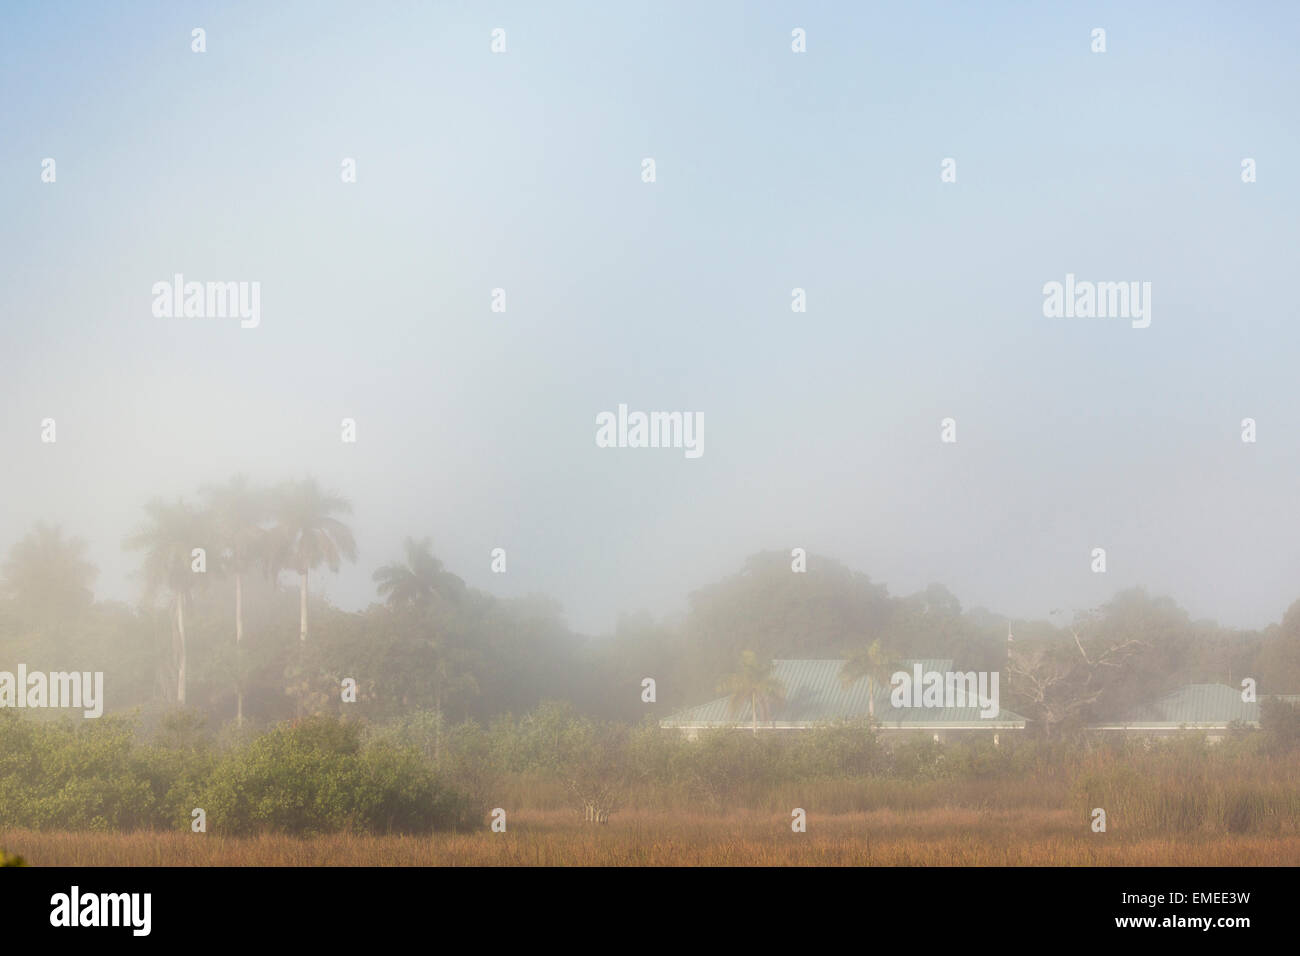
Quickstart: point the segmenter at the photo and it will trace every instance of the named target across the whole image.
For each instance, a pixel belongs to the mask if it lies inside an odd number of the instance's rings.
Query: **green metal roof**
[[[773,660],[771,675],[781,681],[785,689],[785,703],[773,705],[767,719],[758,721],[761,727],[801,727],[838,720],[864,719],[868,717],[868,680],[864,676],[845,687],[841,677],[845,660]],[[1024,717],[1002,709],[996,718],[982,718],[978,707],[950,708],[894,708],[891,703],[889,685],[877,683],[874,689],[875,722],[886,727],[931,727],[973,725],[993,729],[1002,726],[1023,727]],[[727,696],[703,704],[681,710],[660,721],[662,727],[722,727],[752,723],[752,709],[749,701],[732,713]],[[953,670],[950,659],[910,660],[899,661],[896,669],[911,672],[915,664],[921,664],[923,672]]]
[[[1259,723],[1259,703],[1242,701],[1241,690],[1222,684],[1191,684],[1181,688],[1140,709],[1131,718],[1112,722],[1116,725],[1172,728],[1184,725],[1200,725],[1225,726],[1235,720],[1254,725]]]

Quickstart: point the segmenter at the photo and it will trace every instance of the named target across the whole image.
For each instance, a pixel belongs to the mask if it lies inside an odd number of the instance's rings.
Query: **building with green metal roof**
[[[1186,685],[1137,710],[1131,717],[1089,724],[1089,730],[1158,736],[1190,733],[1205,734],[1212,740],[1219,739],[1234,725],[1259,728],[1261,701],[1268,699],[1269,695],[1261,695],[1257,701],[1243,701],[1242,689],[1216,683]],[[1278,699],[1294,705],[1299,698],[1293,695],[1272,695]]]
[[[771,675],[781,682],[786,696],[757,721],[755,729],[768,732],[805,730],[841,721],[872,720],[873,729],[884,739],[923,735],[942,741],[967,736],[988,735],[997,743],[1001,734],[1025,730],[1026,718],[1001,708],[995,716],[984,716],[979,707],[894,707],[890,685],[876,681],[870,695],[866,676],[847,683],[842,679],[846,660],[777,660],[772,661]],[[1212,740],[1221,739],[1232,726],[1260,727],[1260,702],[1270,695],[1261,695],[1258,701],[1244,701],[1241,689],[1218,683],[1186,685],[1134,711],[1130,716],[1088,724],[1088,730],[1151,736],[1203,734]],[[728,697],[720,697],[702,705],[681,709],[660,721],[660,726],[694,738],[703,730],[723,728],[749,729],[755,725],[750,701],[734,709]],[[952,673],[951,659],[911,659],[899,662],[895,670]],[[1294,706],[1300,705],[1300,695],[1271,695]]]
[[[925,734],[941,740],[978,733],[995,737],[1002,733],[1023,731],[1026,721],[1022,716],[1003,709],[991,717],[982,716],[979,706],[951,707],[893,707],[889,685],[876,682],[869,698],[866,676],[846,684],[843,679],[844,660],[773,660],[771,674],[784,686],[785,700],[772,706],[767,718],[758,720],[757,729],[765,731],[799,731],[838,721],[865,720],[874,711],[873,727],[884,738]],[[747,702],[733,711],[728,697],[721,697],[707,703],[677,711],[659,722],[662,728],[677,730],[693,738],[702,730],[731,727],[746,728],[753,726],[752,706]],[[911,672],[918,663],[923,672],[951,673],[952,660],[902,660],[897,668]]]

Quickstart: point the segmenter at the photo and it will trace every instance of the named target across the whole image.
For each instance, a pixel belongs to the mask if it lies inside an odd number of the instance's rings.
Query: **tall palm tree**
[[[432,543],[429,537],[418,540],[409,537],[403,542],[407,561],[383,566],[373,574],[378,592],[392,611],[407,616],[412,627],[428,634],[421,654],[432,655],[432,685],[436,718],[434,760],[436,765],[439,761],[443,718],[442,703],[446,694],[477,690],[477,682],[462,666],[462,657],[439,632],[437,606],[438,599],[443,598],[456,602],[463,596],[465,585],[459,577],[444,570],[442,563],[432,554]]]
[[[753,650],[746,650],[741,655],[739,668],[737,672],[726,677],[719,683],[718,692],[729,696],[728,711],[733,715],[739,712],[747,702],[751,705],[753,734],[757,734],[759,716],[767,720],[773,705],[785,702],[785,689],[783,683],[771,673],[771,662],[761,662]]]
[[[430,604],[439,590],[444,578],[452,576],[444,574],[442,563],[431,553],[432,541],[427,537],[418,541],[409,537],[404,540],[406,563],[393,563],[379,568],[373,575],[379,595],[384,598],[389,607],[394,609],[408,607],[424,608]]]
[[[93,593],[90,586],[99,570],[84,557],[86,542],[78,538],[64,538],[60,528],[39,522],[26,536],[13,545],[3,567],[3,579],[0,590],[17,601],[19,607],[33,614],[41,621],[64,618],[69,612],[87,608],[93,601]]]
[[[864,677],[868,679],[868,708],[869,720],[874,720],[874,696],[876,683],[887,683],[889,678],[890,656],[878,639],[852,653],[843,666],[841,673],[841,679],[845,687]]]
[[[222,486],[208,486],[203,489],[226,568],[234,576],[237,711],[236,720],[240,726],[243,721],[243,698],[242,675],[239,671],[244,633],[243,600],[243,576],[260,561],[268,560],[267,546],[268,534],[263,525],[270,513],[269,496],[262,490],[251,486],[246,476],[238,474]]]
[[[308,575],[311,570],[324,564],[333,572],[338,572],[342,557],[354,562],[358,554],[352,531],[333,515],[351,513],[351,506],[343,497],[322,491],[318,483],[311,478],[281,486],[275,495],[274,508],[277,524],[273,530],[275,566],[296,570],[300,578],[300,642],[306,643],[308,632]]]
[[[199,580],[193,569],[193,549],[210,545],[210,532],[202,515],[180,500],[172,504],[155,498],[144,507],[148,521],[142,529],[127,539],[124,545],[127,549],[144,551],[143,574],[146,600],[153,600],[161,593],[168,593],[174,611],[173,636],[177,667],[177,703],[185,705],[187,690],[185,608]]]

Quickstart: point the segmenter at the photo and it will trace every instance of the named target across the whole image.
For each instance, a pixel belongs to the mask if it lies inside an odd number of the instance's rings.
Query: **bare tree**
[[[1048,737],[1057,728],[1080,718],[1107,690],[1126,663],[1148,646],[1145,642],[1134,639],[1118,642],[1093,641],[1091,654],[1075,627],[1069,629],[1072,641],[1064,643],[1008,643],[1008,676],[1017,707],[1025,711],[1025,716],[1041,723]]]

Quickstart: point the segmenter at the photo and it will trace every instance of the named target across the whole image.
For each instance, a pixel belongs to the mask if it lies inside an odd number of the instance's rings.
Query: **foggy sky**
[[[620,610],[680,610],[688,591],[734,571],[752,551],[801,547],[837,558],[903,594],[942,581],[964,602],[1022,617],[1096,605],[1124,586],[1143,585],[1227,626],[1263,627],[1300,596],[1296,293],[1298,9],[1282,3],[1216,10],[1211,4],[1093,4],[1086,13],[1012,5],[767,6],[763,4],[383,4],[30,5],[0,12],[0,233],[2,550],[44,519],[89,540],[99,597],[135,598],[137,557],[120,549],[151,495],[181,496],[240,471],[266,483],[311,475],[351,499],[360,561],[312,586],[346,609],[375,600],[371,572],[400,556],[402,536],[428,534],[449,570],[498,595],[553,594],[579,630],[606,631]],[[1044,319],[1042,286],[1072,273],[1082,280],[1152,282],[1151,327],[1114,319]],[[260,281],[262,322],[153,317],[151,287],[178,272],[193,280]],[[690,460],[677,449],[597,449],[594,418],[618,407],[702,414],[705,454]],[[1107,548],[1108,573],[1090,572],[1091,548]],[[339,441],[341,418],[357,419],[357,444]],[[1241,183],[1241,158],[1257,159],[1259,182]],[[58,443],[40,443],[42,418],[57,419]],[[1090,53],[1090,30],[1107,29],[1107,53]],[[808,53],[790,52],[792,28],[807,29]],[[489,572],[494,547],[507,549],[508,573]],[[944,417],[957,420],[957,444],[938,441]],[[357,159],[358,183],[339,181],[343,158]],[[1244,417],[1258,420],[1258,443],[1239,440]],[[944,157],[957,159],[957,183],[939,182]],[[57,183],[40,182],[42,158],[56,158]],[[792,288],[807,289],[808,312],[791,312]],[[207,30],[207,53],[190,52],[194,26]],[[507,53],[488,50],[495,27],[507,31]],[[657,183],[641,182],[642,158],[656,159]],[[505,314],[488,309],[496,287],[508,294]]]

